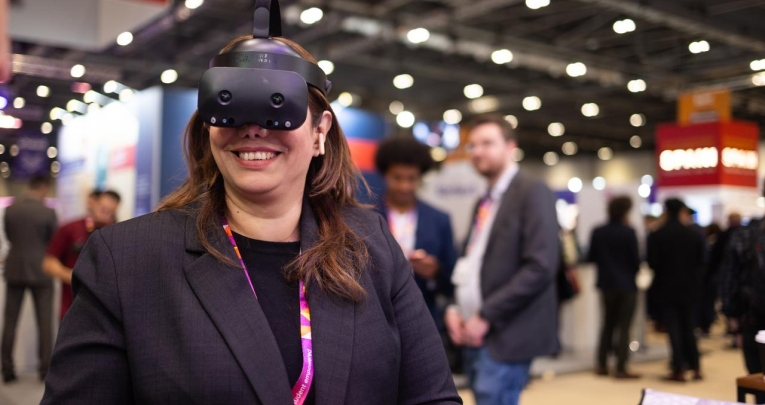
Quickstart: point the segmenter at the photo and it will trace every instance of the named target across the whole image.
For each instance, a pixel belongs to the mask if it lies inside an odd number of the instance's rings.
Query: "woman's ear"
[[[324,111],[320,120],[319,124],[316,129],[317,136],[316,140],[315,149],[316,153],[315,156],[324,155],[326,152],[325,141],[326,143],[326,134],[331,130],[333,117],[329,111]]]

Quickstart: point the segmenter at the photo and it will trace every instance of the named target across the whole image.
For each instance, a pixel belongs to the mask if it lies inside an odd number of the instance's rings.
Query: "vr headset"
[[[198,92],[198,110],[200,118],[209,125],[221,127],[237,127],[248,124],[255,124],[263,128],[279,130],[294,130],[304,125],[308,104],[308,85],[317,88],[326,96],[332,86],[322,69],[303,58],[289,46],[270,37],[281,36],[281,19],[278,0],[257,0],[255,4],[253,38],[240,42],[226,52],[218,55],[211,60],[209,68],[201,77]]]

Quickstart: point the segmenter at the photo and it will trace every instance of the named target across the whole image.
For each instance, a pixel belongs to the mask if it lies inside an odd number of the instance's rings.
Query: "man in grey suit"
[[[558,350],[555,276],[559,261],[559,243],[555,199],[548,187],[520,172],[514,158],[516,138],[512,127],[500,117],[481,116],[474,121],[470,129],[468,151],[475,169],[488,180],[489,190],[475,210],[475,217],[463,256],[455,267],[453,281],[456,287],[456,304],[447,310],[446,321],[450,336],[455,344],[465,346],[465,368],[478,405],[516,405],[528,381],[531,363],[534,357],[552,354]]]
[[[25,291],[30,289],[34,299],[39,335],[39,376],[42,381],[47,372],[53,345],[52,317],[53,309],[53,282],[42,272],[42,264],[46,248],[57,226],[56,211],[45,206],[43,200],[50,188],[50,179],[35,176],[30,182],[27,196],[16,198],[13,204],[6,209],[4,221],[7,238],[11,246],[5,265],[6,299],[4,314],[4,326],[2,340],[2,372],[4,382],[8,383],[16,380],[13,358],[13,350],[17,326]]]

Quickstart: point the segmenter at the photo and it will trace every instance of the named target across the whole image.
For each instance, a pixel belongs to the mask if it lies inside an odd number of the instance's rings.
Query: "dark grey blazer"
[[[75,301],[63,321],[47,379],[43,404],[244,404],[287,405],[292,403],[287,374],[276,342],[269,325],[240,268],[226,266],[207,253],[196,235],[195,216],[166,210],[98,230],[90,238],[74,270]],[[369,296],[365,303],[355,304],[332,298],[314,286],[308,285],[315,366],[314,388],[317,405],[460,404],[438,333],[412,276],[409,265],[378,213],[353,207],[343,213],[346,222],[365,240],[374,264],[364,270],[361,281]],[[301,249],[307,250],[317,240],[317,224],[311,209],[305,204],[301,224]],[[212,233],[212,244],[236,262],[234,253],[222,230]]]
[[[5,232],[10,244],[10,248],[5,266],[5,278],[8,283],[36,286],[47,286],[52,285],[51,279],[45,275],[42,269],[42,264],[47,246],[57,227],[57,218],[54,210],[45,206],[42,201],[26,197],[18,197],[5,211],[4,222]]]
[[[491,329],[486,339],[486,345],[491,356],[496,360],[508,362],[528,361],[535,357],[554,353],[558,348],[557,325],[557,301],[555,279],[560,253],[557,219],[554,196],[546,185],[519,172],[512,181],[503,196],[488,241],[481,271],[481,287],[483,298],[481,315],[491,323]]]

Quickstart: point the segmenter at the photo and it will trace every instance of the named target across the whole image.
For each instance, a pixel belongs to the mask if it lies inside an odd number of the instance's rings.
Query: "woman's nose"
[[[268,136],[268,130],[256,124],[247,124],[239,128],[239,136],[243,138],[251,137],[254,138],[262,138]]]

